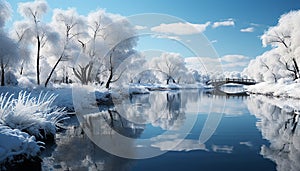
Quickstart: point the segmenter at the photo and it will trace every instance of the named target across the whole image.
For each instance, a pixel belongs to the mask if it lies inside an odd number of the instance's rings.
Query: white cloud
[[[254,27],[247,27],[249,28],[240,29],[241,32],[254,32]]]
[[[221,61],[224,62],[232,63],[234,62],[238,62],[247,60],[248,61],[249,59],[250,58],[242,55],[226,55],[222,57],[221,56]]]
[[[234,62],[236,63],[232,63],[224,64],[222,65],[224,70],[227,71],[242,71],[244,67],[245,68],[247,66],[248,62]]]
[[[179,35],[187,35],[200,33],[205,31],[206,29],[210,24],[210,22],[206,22],[205,24],[196,24],[179,22],[178,23],[162,24],[161,24],[158,26],[152,27],[151,30],[152,31],[160,33],[165,33]]]
[[[143,30],[147,28],[146,26],[136,25],[134,28],[137,30]]]
[[[250,58],[242,55],[226,55],[222,57],[221,58],[222,66],[225,72],[226,71],[241,71],[249,64]]]
[[[191,57],[185,58],[185,63],[187,68],[191,70],[196,70],[199,72],[203,73],[207,72],[205,70],[209,72],[214,72],[233,71],[242,71],[248,64],[251,59],[249,57],[241,55],[226,55],[224,56],[219,58],[205,57]]]
[[[215,28],[222,26],[234,26],[235,24],[234,20],[231,18],[224,21],[216,22],[213,23],[212,27]]]
[[[162,35],[154,35],[153,37],[157,38],[166,39],[170,39],[180,41],[182,40],[177,36],[174,36]]]
[[[213,40],[211,41],[212,45],[213,43],[217,43],[219,41],[217,40]]]
[[[260,24],[252,23],[250,23],[251,26],[258,27],[260,26]]]
[[[206,73],[206,71],[213,72],[213,71],[218,72],[218,71],[220,72],[222,71],[222,67],[221,63],[220,58],[202,57],[187,57],[189,58],[185,58],[185,62],[186,66],[189,70],[195,70],[201,73]]]

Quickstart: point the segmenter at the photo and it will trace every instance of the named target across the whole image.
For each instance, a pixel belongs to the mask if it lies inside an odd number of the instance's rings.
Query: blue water
[[[173,92],[152,92],[146,95],[135,95],[129,99],[124,99],[122,103],[111,109],[111,114],[103,112],[98,115],[87,114],[83,116],[78,116],[83,127],[72,123],[67,131],[57,135],[56,143],[51,155],[44,156],[42,166],[43,170],[121,170],[136,171],[147,170],[152,171],[201,170],[214,171],[241,170],[245,171],[262,170],[266,171],[279,170],[300,170],[300,166],[295,162],[300,154],[297,144],[299,136],[298,122],[285,122],[296,116],[292,113],[287,114],[280,109],[272,110],[278,106],[258,97],[217,95],[199,90],[186,90]],[[113,155],[98,146],[106,138],[114,150],[124,148],[137,158],[143,158],[146,152],[152,153],[161,152],[158,156],[145,159],[130,159]],[[111,141],[116,133],[132,138],[129,145]],[[180,142],[177,146],[171,147],[176,141]],[[202,143],[198,141],[204,139],[208,140]],[[278,130],[283,133],[277,135]],[[148,139],[147,143],[140,143]],[[107,124],[105,128],[103,123]],[[292,130],[296,126],[295,131]]]

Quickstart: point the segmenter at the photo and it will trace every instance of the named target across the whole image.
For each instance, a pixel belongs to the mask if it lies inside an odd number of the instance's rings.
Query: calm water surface
[[[129,171],[154,170],[158,171],[169,170],[198,170],[218,171],[223,170],[241,170],[245,171],[262,170],[267,171],[276,170],[280,171],[291,170],[300,170],[300,133],[298,125],[298,116],[291,107],[279,107],[274,100],[259,96],[228,96],[200,90],[185,90],[183,91],[159,91],[144,95],[135,95],[124,97],[121,103],[116,102],[115,107],[100,106],[97,113],[78,115],[82,127],[80,127],[76,117],[71,118],[67,124],[68,128],[65,132],[57,134],[56,144],[48,144],[47,150],[43,151],[43,161],[42,166],[43,170],[102,170],[115,171],[124,170]],[[122,153],[132,157],[147,156],[158,154],[162,155],[146,159],[127,159],[110,154],[98,147],[99,143],[109,143],[116,153],[121,149],[125,148],[126,152]],[[115,132],[129,138],[129,142],[114,142]]]

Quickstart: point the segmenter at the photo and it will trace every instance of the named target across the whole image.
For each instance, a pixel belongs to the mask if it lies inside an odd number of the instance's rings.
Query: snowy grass
[[[58,108],[52,104],[56,97],[52,94],[45,93],[41,92],[38,97],[31,97],[30,94],[25,91],[19,93],[18,98],[13,98],[13,95],[8,96],[8,94],[1,94],[0,99],[0,123],[8,126],[14,129],[18,129],[26,132],[39,138],[44,139],[49,135],[54,136],[58,127],[61,127],[61,121],[67,118],[63,108]]]

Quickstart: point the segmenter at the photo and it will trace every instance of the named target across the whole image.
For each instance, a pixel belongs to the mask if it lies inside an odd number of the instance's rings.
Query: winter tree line
[[[262,42],[264,47],[271,46],[271,49],[259,56],[255,59],[251,61],[247,68],[243,72],[244,74],[258,81],[276,82],[280,79],[291,80],[295,80],[300,78],[299,64],[300,60],[300,10],[296,11],[292,11],[288,13],[281,16],[279,20],[277,25],[269,28],[261,37]]]
[[[66,83],[78,82],[84,84],[97,83],[109,88],[113,82],[122,81],[128,83],[162,83],[166,84],[173,83],[189,83],[195,81],[194,77],[199,79],[200,74],[195,71],[189,71],[184,64],[184,60],[179,54],[173,53],[164,53],[160,56],[147,61],[141,52],[134,49],[137,44],[138,39],[135,28],[125,17],[119,15],[108,13],[104,10],[100,9],[91,12],[85,16],[78,13],[75,8],[70,8],[66,10],[58,9],[51,11],[52,17],[50,22],[45,22],[44,17],[49,11],[49,7],[46,1],[42,0],[37,0],[30,2],[19,2],[17,12],[22,16],[21,20],[13,22],[13,26],[6,31],[5,26],[6,22],[11,18],[12,10],[8,2],[2,0],[0,4],[0,40],[1,44],[0,51],[1,85],[11,84],[16,85],[18,81],[24,84],[28,83],[47,87],[50,84],[55,82]]]
[[[124,16],[108,13],[104,10],[100,9],[93,11],[86,15],[79,14],[75,8],[64,9],[55,9],[49,12],[49,7],[46,1],[40,0],[19,3],[17,12],[22,18],[18,21],[13,21],[11,28],[5,28],[5,24],[11,17],[13,11],[7,1],[0,0],[0,40],[1,44],[0,51],[1,85],[15,85],[19,83],[46,86],[55,83],[71,83],[76,82],[84,84],[100,84],[108,88],[114,83],[161,83],[165,84],[176,83],[192,83],[204,81],[209,79],[209,75],[189,70],[180,54],[172,53],[164,53],[157,57],[147,61],[142,53],[134,49],[138,42],[137,30]],[[277,25],[269,28],[261,37],[263,46],[270,46],[270,49],[249,63],[240,76],[246,76],[259,81],[277,82],[281,78],[293,80],[299,79],[300,75],[299,65],[300,47],[300,10],[290,12],[281,16]],[[49,13],[53,15],[47,23],[44,18]]]

